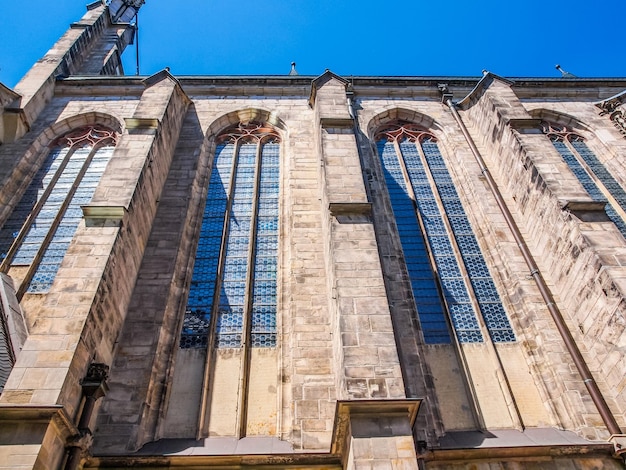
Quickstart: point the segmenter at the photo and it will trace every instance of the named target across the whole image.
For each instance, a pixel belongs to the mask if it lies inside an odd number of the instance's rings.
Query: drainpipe
[[[583,357],[555,302],[553,295],[542,276],[534,259],[510,211],[507,206],[497,185],[490,173],[480,153],[468,131],[455,105],[452,101],[452,95],[448,91],[447,85],[440,83],[439,88],[442,95],[442,100],[450,109],[454,118],[463,134],[481,171],[484,176],[491,191],[521,252],[533,278],[551,315],[570,355],[606,427],[613,437],[622,434],[620,427],[608,406]]]
[[[105,396],[108,390],[107,382],[109,367],[101,363],[92,363],[89,367],[87,374],[81,381],[82,390],[84,402],[77,427],[79,431],[78,435],[73,437],[67,446],[68,450],[68,455],[65,466],[65,470],[75,470],[79,468],[82,459],[88,451],[93,441],[92,432],[89,426],[97,400]]]

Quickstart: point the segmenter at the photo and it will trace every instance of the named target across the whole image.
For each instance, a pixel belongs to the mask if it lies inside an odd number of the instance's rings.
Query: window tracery
[[[436,136],[412,124],[398,122],[383,128],[375,136],[394,215],[421,325],[426,343],[447,343],[451,341],[447,322],[451,323],[459,343],[484,342],[476,313],[481,315],[494,342],[515,342],[515,337],[471,226],[438,146]]]

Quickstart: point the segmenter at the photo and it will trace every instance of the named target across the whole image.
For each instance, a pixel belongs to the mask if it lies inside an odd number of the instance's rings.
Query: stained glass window
[[[219,137],[209,185],[181,338],[180,347],[185,348],[206,348],[212,338],[217,348],[240,348],[245,342],[253,347],[275,347],[276,341],[279,162],[279,137],[270,127],[249,123],[230,130]]]
[[[472,343],[484,341],[475,310],[477,304],[493,342],[515,342],[515,337],[475,236],[434,136],[410,124],[397,124],[382,130],[377,137],[377,145],[415,301],[425,341],[430,344],[447,344],[451,339],[448,325],[450,321],[459,343]]]
[[[593,200],[600,201],[611,199],[605,206],[605,211],[610,220],[614,222],[619,231],[626,237],[626,224],[619,212],[626,212],[626,193],[622,187],[613,177],[587,145],[582,137],[564,127],[560,128],[543,122],[543,131],[551,140],[554,146],[589,195]]]
[[[0,251],[3,261],[3,268],[20,265],[30,267],[20,289],[22,293],[28,287],[27,292],[43,293],[49,290],[82,217],[81,206],[89,203],[114,149],[117,134],[101,126],[90,126],[73,131],[54,142],[45,160],[20,201],[0,232]]]

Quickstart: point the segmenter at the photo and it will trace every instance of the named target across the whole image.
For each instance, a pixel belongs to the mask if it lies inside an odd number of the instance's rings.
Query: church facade
[[[486,71],[482,77],[341,77],[328,70],[319,76],[175,77],[166,69],[150,77],[124,76],[120,56],[134,36],[133,19],[143,0],[96,1],[12,90],[0,84],[0,469],[192,468],[197,469],[620,469],[626,453],[626,79],[526,78],[506,79]]]

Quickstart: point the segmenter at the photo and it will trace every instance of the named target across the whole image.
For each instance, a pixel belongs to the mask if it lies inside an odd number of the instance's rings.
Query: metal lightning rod
[[[140,75],[140,71],[139,50],[139,38],[138,17],[138,10],[136,11],[135,20],[135,31],[136,53],[136,75],[138,76]]]

